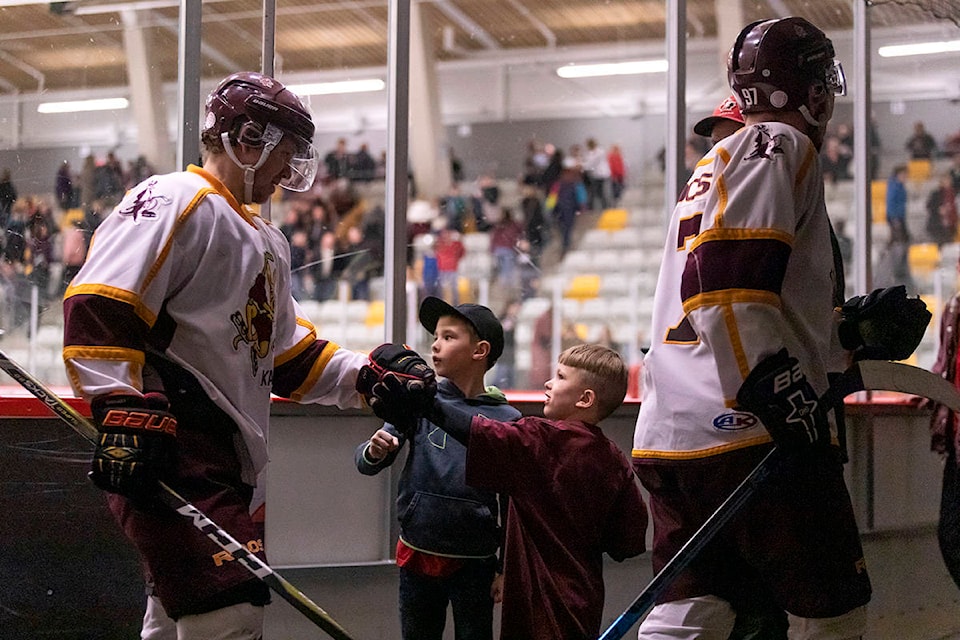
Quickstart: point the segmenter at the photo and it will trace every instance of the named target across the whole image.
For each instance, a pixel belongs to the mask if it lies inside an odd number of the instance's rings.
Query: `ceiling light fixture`
[[[106,98],[102,99],[97,99],[57,102],[50,102],[40,103],[37,107],[38,113],[48,114],[61,113],[68,113],[90,111],[117,110],[124,109],[129,106],[129,102],[127,98]]]
[[[302,84],[286,85],[290,90],[296,94],[301,96],[338,94],[381,91],[386,87],[385,82],[380,79],[366,79],[362,80],[350,80]]]
[[[559,67],[556,71],[557,75],[563,78],[579,78],[605,76],[659,73],[667,71],[669,63],[664,59],[655,59],[653,60],[639,60],[610,63],[586,64],[572,64]]]
[[[946,41],[930,42],[885,46],[879,47],[878,54],[882,57],[898,57],[916,55],[925,55],[960,51],[960,40],[955,40],[951,41]]]

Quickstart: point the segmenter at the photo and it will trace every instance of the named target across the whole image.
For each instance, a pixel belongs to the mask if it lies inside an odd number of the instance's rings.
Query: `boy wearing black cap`
[[[466,486],[465,477],[466,448],[425,418],[411,418],[409,425],[386,424],[356,449],[355,459],[359,472],[372,476],[392,465],[405,441],[411,444],[399,483],[397,503],[400,532],[397,548],[397,564],[400,570],[399,604],[403,640],[441,640],[448,602],[452,607],[457,640],[493,639],[493,605],[502,583],[497,566],[497,552],[502,540],[499,514],[503,511],[496,492]],[[436,402],[456,407],[463,412],[509,422],[520,416],[496,387],[484,387],[484,376],[502,354],[504,342],[502,325],[489,308],[474,304],[450,305],[438,298],[427,297],[419,309],[420,324],[434,335],[431,351],[433,365],[440,379]]]

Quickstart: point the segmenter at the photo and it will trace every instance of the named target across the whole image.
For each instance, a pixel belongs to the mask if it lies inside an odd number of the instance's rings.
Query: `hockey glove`
[[[829,444],[830,430],[825,410],[801,369],[797,359],[789,356],[786,349],[781,349],[778,353],[759,362],[746,378],[738,392],[737,399],[740,408],[752,413],[759,418],[773,438],[778,447],[789,451],[812,446]]]
[[[177,419],[169,412],[169,401],[160,393],[149,393],[142,397],[131,395],[107,395],[94,398],[91,404],[92,414],[100,432],[93,458],[90,479],[101,489],[123,495],[139,505],[146,506],[157,491],[157,482],[175,459]]]
[[[378,347],[370,353],[369,362],[360,369],[355,387],[378,417],[399,426],[413,422],[431,406],[436,392],[436,375],[419,354],[404,345],[387,343]]]
[[[907,298],[905,286],[899,285],[882,289],[877,289],[865,296],[856,296],[846,301],[840,308],[841,319],[838,329],[841,346],[853,352],[855,360],[901,360],[909,358],[920,342],[932,316],[920,298]]]

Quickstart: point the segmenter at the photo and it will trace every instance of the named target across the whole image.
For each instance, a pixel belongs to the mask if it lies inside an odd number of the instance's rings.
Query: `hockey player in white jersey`
[[[271,393],[298,401],[349,407],[362,406],[355,382],[368,357],[317,337],[315,328],[300,312],[290,290],[290,251],[283,234],[246,205],[266,202],[278,186],[301,192],[312,186],[317,167],[312,118],[298,97],[273,78],[249,71],[227,76],[208,97],[202,135],[204,162],[185,171],[153,176],[132,189],[97,230],[86,262],[65,293],[64,359],[74,391],[89,400],[101,437],[92,462],[91,480],[107,492],[111,510],[143,559],[148,585],[153,584],[141,637],[185,640],[213,638],[252,640],[262,636],[263,606],[269,599],[267,586],[230,558],[224,559],[188,520],[154,501],[158,478],[165,481],[263,560],[263,486],[256,482],[267,462],[267,438]]]
[[[863,634],[871,588],[847,489],[833,420],[818,400],[828,386],[827,373],[844,369],[849,350],[863,348],[858,313],[869,315],[881,299],[894,316],[904,307],[914,308],[900,290],[851,300],[843,347],[834,308],[842,299],[842,265],[834,255],[818,154],[837,96],[845,91],[842,69],[826,34],[803,18],[795,17],[751,23],[741,31],[730,53],[727,73],[747,126],[719,142],[700,161],[679,197],[671,220],[655,296],[651,348],[644,361],[642,403],[635,432],[633,456],[635,470],[649,492],[654,524],[653,570],[659,571],[775,444],[785,453],[781,472],[772,477],[678,579],[642,623],[638,638],[724,640],[730,635],[737,607],[765,597],[788,612],[791,638],[856,638]],[[922,336],[921,313],[902,333]]]

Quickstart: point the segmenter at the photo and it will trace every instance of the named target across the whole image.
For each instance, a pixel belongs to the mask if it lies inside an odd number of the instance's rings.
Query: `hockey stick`
[[[276,572],[167,484],[161,481],[159,499],[166,505],[189,519],[194,526],[269,587],[335,640],[352,640],[351,636],[328,614],[299,590]],[[0,368],[37,398],[76,432],[91,443],[96,444],[99,433],[91,422],[0,350]]]
[[[598,640],[618,640],[635,624],[648,613],[682,571],[684,571],[719,531],[740,509],[772,471],[776,462],[778,449],[774,447],[701,526],[641,592],[623,613],[605,630]],[[920,368],[886,361],[863,361],[853,365],[837,378],[820,399],[826,407],[831,408],[840,403],[850,393],[867,390],[895,391],[928,398],[960,412],[960,392],[942,377]]]

